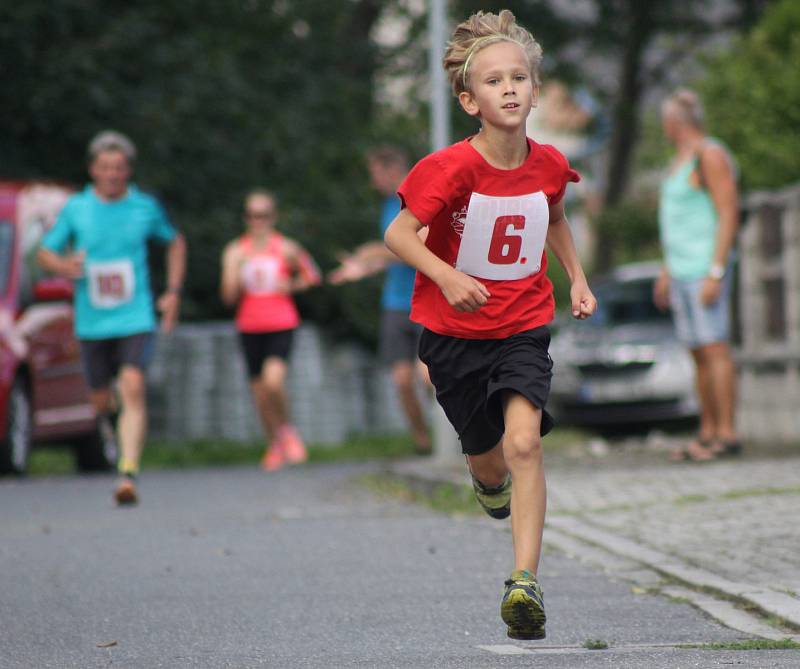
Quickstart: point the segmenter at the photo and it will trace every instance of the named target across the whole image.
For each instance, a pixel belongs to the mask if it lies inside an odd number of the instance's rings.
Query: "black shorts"
[[[418,348],[420,336],[422,332],[422,326],[410,320],[408,311],[387,309],[382,312],[380,327],[380,355],[382,363],[390,365],[403,361],[414,362],[418,361]]]
[[[145,371],[152,358],[155,348],[156,337],[154,332],[145,332],[122,337],[92,340],[83,339],[79,340],[83,368],[89,387],[94,390],[108,389],[122,366],[132,366]]]
[[[280,331],[257,333],[240,332],[239,335],[241,347],[244,354],[249,378],[253,379],[261,375],[264,362],[269,358],[276,357],[286,361],[290,353],[294,329]]]
[[[554,425],[552,417],[544,410],[549,394],[552,371],[552,361],[549,355],[550,331],[545,325],[504,339],[473,340],[441,335],[424,328],[420,341],[419,357],[427,365],[438,401],[459,436],[464,454],[477,455],[490,451],[501,439],[504,431],[504,423],[502,399],[503,391],[509,390],[520,394],[542,411],[541,435],[548,433]]]

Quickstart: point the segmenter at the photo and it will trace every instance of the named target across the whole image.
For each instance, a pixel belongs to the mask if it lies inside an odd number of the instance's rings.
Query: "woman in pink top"
[[[236,324],[247,366],[252,394],[270,443],[261,461],[262,468],[269,471],[278,469],[286,463],[297,463],[307,460],[306,449],[296,430],[289,421],[288,403],[284,385],[293,332],[301,321],[291,294],[319,284],[321,280],[319,271],[309,254],[296,242],[283,236],[274,229],[277,213],[276,198],[267,190],[253,190],[245,199],[246,233],[225,246],[222,259],[221,298],[229,306],[237,305]]]

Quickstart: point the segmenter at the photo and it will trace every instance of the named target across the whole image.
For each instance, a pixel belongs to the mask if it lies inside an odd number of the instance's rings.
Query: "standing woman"
[[[736,392],[736,370],[730,347],[731,258],[738,225],[739,210],[735,162],[721,142],[705,135],[702,105],[696,93],[687,89],[679,89],[662,103],[662,122],[665,135],[675,147],[676,153],[670,173],[662,184],[659,215],[660,230],[665,262],[654,290],[655,303],[663,309],[671,308],[678,338],[690,350],[695,362],[697,387],[701,412],[699,434],[684,447],[673,451],[670,459],[705,461],[721,455],[737,455],[742,451],[735,420]]]
[[[226,305],[237,305],[236,324],[247,367],[251,390],[269,445],[261,461],[262,468],[268,471],[279,469],[286,463],[294,464],[307,460],[306,449],[295,427],[290,423],[285,383],[286,369],[294,331],[301,322],[292,294],[319,284],[321,280],[319,271],[311,257],[299,244],[276,231],[277,205],[275,196],[267,190],[258,189],[250,192],[245,199],[245,234],[229,243],[224,249],[222,259],[221,298]]]

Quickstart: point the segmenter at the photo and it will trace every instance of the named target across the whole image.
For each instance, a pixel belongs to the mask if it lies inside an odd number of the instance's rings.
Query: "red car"
[[[32,182],[0,182],[0,473],[25,473],[32,446],[42,443],[66,444],[74,448],[78,468],[85,471],[108,470],[116,461],[116,445],[102,441],[96,426],[95,413],[89,401],[89,391],[83,377],[78,344],[73,332],[72,285],[68,280],[44,276],[35,261],[36,250],[43,235],[53,224],[70,191],[60,185]]]

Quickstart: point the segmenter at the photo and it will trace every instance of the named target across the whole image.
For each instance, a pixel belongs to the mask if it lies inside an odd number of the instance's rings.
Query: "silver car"
[[[688,352],[676,339],[670,314],[659,311],[653,303],[653,284],[660,270],[660,263],[649,262],[621,266],[602,279],[592,282],[592,289],[598,301],[598,311],[586,321],[571,321],[556,329],[550,349],[555,364],[549,409],[560,422],[576,425],[601,426],[627,425],[696,417],[698,413],[693,362]]]

